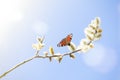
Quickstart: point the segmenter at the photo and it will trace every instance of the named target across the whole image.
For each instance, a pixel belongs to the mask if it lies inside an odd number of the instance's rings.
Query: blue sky
[[[60,64],[56,61],[54,59],[51,63],[46,59],[34,59],[34,60],[23,65],[12,72],[0,80],[57,80],[93,80],[120,80],[120,52],[119,48],[120,32],[120,1],[118,0],[111,1],[109,0],[98,0],[100,1],[94,0],[1,0],[0,3],[0,58],[0,74],[4,73],[7,70],[13,66],[26,59],[33,56],[35,52],[36,51],[32,49],[32,44],[37,42],[36,41],[36,37],[38,36],[45,35],[45,47],[42,49],[40,54],[42,55],[42,52],[47,51],[48,51],[49,46],[53,46],[56,52],[64,53],[70,51],[65,47],[59,48],[56,46],[59,41],[63,38],[70,33],[73,33],[73,37],[72,42],[73,42],[77,45],[78,45],[81,39],[85,37],[84,34],[84,28],[86,28],[93,18],[98,17],[102,18],[101,19],[101,27],[103,30],[102,38],[98,41],[93,44],[95,44],[95,48],[84,54],[77,54],[75,59],[73,60],[68,57],[63,58],[62,62]]]

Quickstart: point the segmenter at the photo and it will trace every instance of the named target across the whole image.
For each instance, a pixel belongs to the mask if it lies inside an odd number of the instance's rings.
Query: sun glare
[[[8,34],[9,36],[9,30],[14,27],[11,26],[11,25],[17,22],[22,20],[23,18],[23,16],[21,8],[22,4],[21,5],[21,0],[0,0],[0,38],[1,36],[0,44],[3,44],[5,41],[7,37]]]

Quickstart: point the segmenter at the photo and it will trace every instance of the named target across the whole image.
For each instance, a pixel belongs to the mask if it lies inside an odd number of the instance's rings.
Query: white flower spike
[[[43,44],[44,37],[42,38],[37,38],[38,43],[32,45],[33,49],[40,50],[44,47],[44,42]]]
[[[90,49],[94,47],[94,46],[92,42],[97,40],[101,38],[102,34],[102,29],[100,27],[100,19],[101,18],[97,17],[95,19],[91,21],[91,23],[87,26],[89,27],[85,28],[85,32],[84,30],[86,38],[81,40],[80,45],[79,44],[78,49],[81,49],[82,52],[86,52]]]

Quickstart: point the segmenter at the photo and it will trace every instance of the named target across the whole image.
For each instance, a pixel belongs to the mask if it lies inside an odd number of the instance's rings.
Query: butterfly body
[[[72,39],[72,35],[73,37],[72,33],[68,35],[57,44],[58,47],[69,46]]]

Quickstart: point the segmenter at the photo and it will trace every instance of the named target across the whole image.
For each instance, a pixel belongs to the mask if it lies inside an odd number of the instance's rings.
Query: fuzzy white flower
[[[95,46],[91,43],[94,41],[100,39],[102,31],[103,30],[99,28],[100,24],[100,19],[101,18],[97,17],[95,19],[91,21],[91,22],[88,26],[88,27],[84,29],[86,30],[84,30],[86,38],[81,40],[80,44],[77,49],[81,49],[82,52],[86,52],[90,49],[94,47]]]
[[[81,39],[80,45],[83,46],[88,44],[89,42],[89,40],[87,39]]]
[[[94,35],[93,34],[84,35],[86,36],[86,40],[87,39],[90,41],[94,40]]]
[[[87,39],[82,39],[79,46],[78,45],[77,49],[81,49],[82,52],[87,52],[89,49],[88,43],[91,42]]]
[[[89,46],[90,48],[94,48],[94,44],[92,43],[90,43]]]
[[[95,34],[95,30],[89,27],[87,27],[87,29],[86,27],[84,31],[86,35],[92,34],[90,35]]]
[[[98,28],[97,31],[98,33],[102,33],[102,29],[100,28]]]
[[[40,43],[37,43],[32,45],[33,49],[40,50],[44,47],[44,44]]]
[[[86,45],[82,47],[81,51],[85,53],[86,52],[90,49],[90,47]]]
[[[44,47],[43,39],[44,40],[43,38],[37,38],[38,43],[32,45],[33,49],[40,50]]]
[[[81,51],[85,53],[86,52],[90,50],[90,49],[94,47],[95,46],[91,43],[88,45],[81,46]]]
[[[95,18],[97,25],[98,23],[98,27],[100,24],[100,18],[98,17]]]
[[[94,41],[97,40],[99,40],[101,37],[102,36],[101,33],[97,33],[96,35],[95,33],[95,37]]]
[[[45,37],[40,37],[42,38],[38,37],[37,38],[36,40],[41,43],[43,43]]]
[[[70,46],[69,44],[68,48],[71,52],[72,51],[76,50],[76,45],[72,42],[70,42]]]

